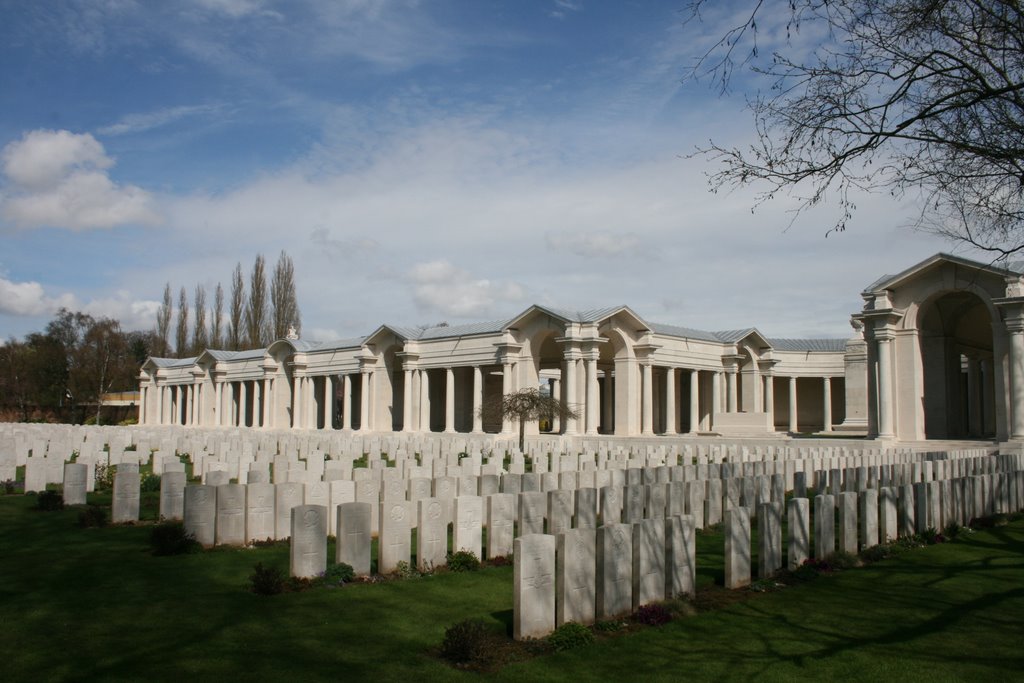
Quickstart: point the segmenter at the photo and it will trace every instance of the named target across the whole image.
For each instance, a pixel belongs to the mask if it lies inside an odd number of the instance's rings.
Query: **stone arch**
[[[977,438],[992,437],[996,430],[995,414],[994,343],[992,324],[995,314],[988,299],[968,290],[946,290],[932,295],[918,305],[915,316],[908,316],[907,324],[914,324],[918,332],[923,387],[922,400],[925,439]]]
[[[633,347],[633,340],[619,328],[608,323],[600,328],[600,336],[607,341],[600,345],[598,366],[604,373],[605,381],[611,380],[613,400],[609,406],[604,403],[606,393],[602,390],[602,433],[624,435],[639,433],[640,422],[639,370]]]

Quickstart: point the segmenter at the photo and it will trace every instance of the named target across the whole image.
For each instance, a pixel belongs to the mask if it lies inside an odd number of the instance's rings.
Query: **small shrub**
[[[491,566],[498,567],[508,566],[512,565],[512,558],[505,556],[497,556],[490,558],[486,563]]]
[[[183,554],[198,551],[201,547],[192,534],[187,533],[182,522],[163,522],[153,527],[150,536],[150,541],[153,554],[159,556],[166,556]]]
[[[480,620],[464,620],[446,629],[440,652],[442,658],[456,664],[466,664],[478,662],[487,655],[487,644],[490,639],[485,624]]]
[[[355,576],[353,567],[345,563],[337,563],[328,567],[323,574],[320,581],[323,585],[332,586],[339,586],[354,580]]]
[[[661,604],[650,604],[640,606],[633,615],[633,619],[638,623],[650,626],[660,626],[672,620],[672,615],[668,608]]]
[[[50,490],[37,493],[37,509],[44,511],[58,511],[63,509],[64,505],[63,496],[56,491]]]
[[[265,567],[260,563],[256,563],[253,573],[249,578],[252,592],[257,594],[266,596],[279,594],[283,592],[287,578],[281,569],[274,567]]]
[[[957,521],[950,521],[943,529],[943,535],[947,538],[951,540],[955,539],[959,535],[963,528]]]
[[[3,481],[0,485],[4,494],[11,494],[23,492],[24,484],[12,479],[8,479]]]
[[[617,632],[628,628],[628,622],[617,620],[609,620],[607,621],[603,621],[597,622],[594,626],[595,630],[600,632],[609,633]]]
[[[992,527],[1003,527],[1008,525],[1010,520],[1008,516],[1002,513],[998,513],[992,517]]]
[[[108,516],[105,508],[95,505],[88,505],[78,513],[78,525],[83,528],[100,528],[105,527],[108,523]]]
[[[925,544],[932,545],[945,542],[946,538],[933,527],[929,527],[925,531],[921,533],[921,537]]]
[[[114,478],[114,468],[108,465],[96,463],[94,477],[96,491],[103,491],[112,490]]]
[[[161,484],[161,476],[150,473],[143,476],[140,482],[140,492],[159,492]]]
[[[863,549],[859,555],[864,562],[871,563],[886,559],[893,556],[893,548],[887,544],[880,544]]]
[[[405,561],[401,561],[397,563],[396,568],[393,573],[394,576],[401,579],[410,579],[422,576],[422,574],[416,567]]]
[[[856,555],[843,551],[836,551],[830,558],[830,562],[832,566],[833,570],[844,570],[858,567],[861,563]]]
[[[574,622],[567,622],[558,627],[556,630],[547,636],[546,641],[551,648],[556,651],[564,651],[593,643],[595,639],[593,632],[584,626]]]
[[[447,562],[448,570],[455,572],[479,571],[481,565],[480,561],[475,554],[469,551],[462,550],[449,555]]]
[[[130,426],[139,424],[137,418],[130,417],[120,421],[118,424],[120,426]]]

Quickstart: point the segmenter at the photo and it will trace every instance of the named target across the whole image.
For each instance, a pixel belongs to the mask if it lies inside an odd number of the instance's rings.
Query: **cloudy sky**
[[[751,138],[744,97],[757,83],[741,77],[725,98],[709,83],[682,80],[694,56],[735,17],[728,2],[715,2],[703,25],[685,23],[684,2],[563,0],[170,0],[158,3],[139,0],[0,0],[0,338],[41,330],[60,306],[116,317],[129,329],[151,328],[163,287],[227,286],[237,261],[247,272],[258,253],[272,263],[286,249],[295,262],[304,338],[323,339],[364,335],[381,323],[409,325],[509,318],[534,302],[578,310],[626,303],[647,320],[712,330],[754,326],[771,336],[846,336],[865,284],[952,246],[907,228],[915,208],[882,196],[864,196],[848,232],[826,236],[837,209],[826,205],[791,222],[792,200],[782,199],[752,211],[753,191],[710,194],[705,177],[710,161],[687,156],[708,139],[736,146]]]

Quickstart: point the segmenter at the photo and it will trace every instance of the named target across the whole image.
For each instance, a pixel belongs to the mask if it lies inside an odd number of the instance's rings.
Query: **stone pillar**
[[[727,412],[732,413],[736,413],[738,409],[737,373],[736,367],[730,367],[727,373]]]
[[[982,416],[981,420],[982,428],[982,435],[989,435],[995,433],[996,425],[995,411],[993,403],[994,393],[994,385],[993,366],[992,359],[986,358],[981,360],[980,367],[982,373],[981,382],[981,394],[980,403]]]
[[[413,370],[407,367],[403,367],[403,405],[402,432],[408,432],[412,431],[412,426],[413,407],[412,402],[413,390]]]
[[[642,404],[641,403],[642,422],[642,427],[641,431],[643,435],[648,436],[653,434],[653,370],[652,366],[648,361],[641,364]]]
[[[722,411],[721,383],[722,377],[722,371],[714,371],[712,378],[712,416],[711,418],[713,422],[714,414]]]
[[[360,431],[370,431],[370,426],[369,422],[370,416],[370,385],[372,373],[368,367],[361,369],[361,394],[360,417]]]
[[[774,401],[774,388],[773,375],[769,374],[764,374],[764,410],[768,416],[769,431],[775,431]]]
[[[155,424],[161,425],[164,424],[164,387],[157,385],[154,389],[156,405],[155,410]]]
[[[238,426],[245,427],[249,426],[248,421],[248,390],[247,381],[240,381],[239,400],[239,409]]]
[[[420,380],[420,430],[426,432],[431,432],[430,416],[429,379],[429,372],[424,369],[419,370]]]
[[[672,367],[666,368],[665,397],[666,412],[665,431],[666,435],[674,435],[677,431],[676,396],[676,369]]]
[[[454,369],[451,367],[446,367],[446,374],[445,399],[445,424],[444,433],[455,433],[455,382]]]
[[[323,424],[323,429],[330,430],[333,423],[332,414],[333,394],[332,379],[330,375],[326,375],[322,377],[323,387],[323,399],[321,407],[321,421]]]
[[[306,404],[304,408],[304,420],[307,429],[317,429],[316,394],[316,377],[310,376],[306,378],[305,392],[306,396]]]
[[[352,430],[352,399],[353,387],[351,374],[346,374],[342,376],[343,382],[343,417],[342,428],[348,430]]]
[[[480,366],[473,366],[473,373],[472,432],[478,434],[483,432],[483,427],[481,410],[482,410],[484,387],[482,370]]]
[[[252,384],[253,392],[252,426],[258,428],[263,426],[263,412],[262,407],[263,403],[262,380],[253,380]],[[199,397],[200,406],[202,402],[202,389],[200,386]],[[200,409],[200,420],[202,414]]]
[[[215,380],[214,385],[215,403],[214,426],[223,426],[223,421],[222,417],[223,411],[223,389],[224,383]]]
[[[299,429],[303,426],[301,420],[303,401],[303,378],[296,375],[293,379],[292,414],[291,425],[291,429]]]
[[[699,370],[693,368],[690,372],[690,424],[689,433],[696,433],[699,431],[700,421],[699,398],[700,393],[699,376]]]
[[[564,402],[570,409],[578,410],[576,391],[577,386],[576,369],[576,360],[574,354],[567,353],[564,361],[563,380],[563,391],[565,395]],[[566,417],[563,433],[568,434],[574,434],[578,433],[578,419],[570,417]]]
[[[262,407],[263,411],[263,420],[262,424],[264,428],[272,428],[274,425],[272,408],[275,403],[275,396],[274,392],[275,384],[273,377],[269,377],[263,380],[264,384],[263,399]]]
[[[1024,325],[1015,320],[1007,320],[1007,328],[1010,338],[1009,360],[1010,370],[1010,399],[1009,403],[1010,439],[1024,439]]]
[[[823,432],[832,432],[832,421],[831,417],[832,411],[831,378],[827,376],[823,378]]]
[[[334,419],[337,412],[337,396],[336,392],[337,384],[337,375],[331,375],[326,378],[328,395],[325,400],[328,402],[328,409],[329,421],[325,424],[325,428],[334,430]]]
[[[798,406],[797,379],[794,375],[789,378],[789,430],[792,434],[798,432]]]
[[[594,353],[585,359],[585,370],[586,382],[585,399],[586,435],[598,435],[599,411],[599,389],[597,377],[597,360],[596,353]]]
[[[502,363],[502,395],[504,396],[513,393],[514,389],[513,385],[512,366],[511,359],[505,358]],[[501,434],[512,434],[512,424],[511,420],[506,418],[502,422]]]
[[[893,425],[893,394],[892,361],[891,357],[892,349],[892,339],[887,337],[877,338],[878,346],[878,376],[877,381],[878,389],[878,437],[883,438],[890,438],[894,436]]]

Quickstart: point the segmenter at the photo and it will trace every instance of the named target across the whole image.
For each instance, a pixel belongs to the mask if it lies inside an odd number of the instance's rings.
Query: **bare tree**
[[[206,321],[206,297],[205,288],[201,285],[196,285],[194,299],[194,322],[192,342],[192,348],[197,354],[208,347],[208,341]]]
[[[290,326],[294,326],[297,333],[301,333],[301,316],[296,295],[293,261],[287,253],[282,251],[275,267],[271,283],[271,302],[273,322],[273,339],[282,339],[287,335]]]
[[[159,342],[159,346],[155,351],[163,356],[169,355],[169,345],[170,323],[173,307],[171,289],[169,282],[165,284],[162,302],[157,312],[156,321],[156,332]]]
[[[189,352],[188,339],[188,329],[189,305],[185,287],[183,285],[180,290],[178,302],[178,311],[176,327],[176,354],[179,358],[183,358],[187,356]]]
[[[265,261],[263,255],[257,255],[250,276],[250,285],[248,301],[245,314],[246,330],[246,336],[248,344],[251,348],[258,348],[268,344],[269,330],[267,288],[265,266]]]
[[[513,393],[492,396],[485,400],[480,410],[481,417],[494,420],[515,419],[519,425],[519,449],[523,452],[525,441],[525,426],[527,422],[558,416],[562,422],[567,419],[576,419],[580,416],[574,409],[556,398],[543,393],[536,388],[528,388]]]
[[[844,230],[855,209],[855,191],[886,191],[898,196],[921,195],[918,227],[1005,257],[1024,247],[1024,8],[1017,2],[988,0],[749,0],[748,10],[698,61],[691,75],[712,77],[725,89],[737,67],[748,67],[771,87],[749,101],[758,140],[746,149],[713,143],[698,151],[720,166],[708,175],[713,189],[756,182],[765,188],[758,201],[766,201],[782,190],[797,197],[805,209],[834,196],[842,209],[831,230]],[[758,51],[758,36],[783,32],[781,24],[759,33],[781,15],[788,40],[768,56]],[[694,18],[713,6],[709,0],[690,3]]]
[[[210,334],[210,346],[215,349],[220,349],[223,343],[222,337],[223,333],[224,297],[223,289],[220,283],[218,282],[215,292]]]
[[[230,299],[227,345],[229,350],[240,350],[242,343],[242,320],[245,309],[245,286],[240,263],[237,263],[232,276],[231,301]]]

